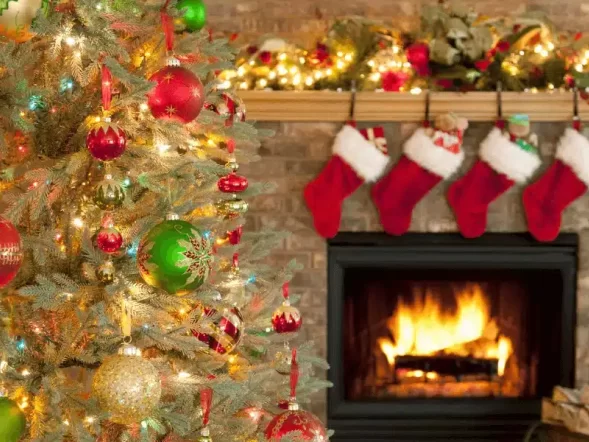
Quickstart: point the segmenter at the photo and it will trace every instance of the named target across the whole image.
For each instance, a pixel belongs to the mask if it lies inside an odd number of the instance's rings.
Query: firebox
[[[551,244],[542,244],[523,234],[489,234],[477,239],[466,239],[454,234],[410,234],[398,238],[376,233],[342,233],[328,243],[328,358],[331,366],[329,377],[334,385],[328,396],[328,425],[336,431],[334,441],[521,441],[527,427],[540,416],[540,397],[551,394],[554,385],[573,386],[574,364],[578,236],[574,234],[564,234]]]

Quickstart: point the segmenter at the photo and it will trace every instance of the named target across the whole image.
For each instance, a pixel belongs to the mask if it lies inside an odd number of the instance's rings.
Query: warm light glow
[[[190,377],[191,375],[190,373],[183,371],[182,371],[178,373],[178,378],[182,379],[186,379]]]
[[[497,325],[491,317],[490,307],[485,294],[478,284],[470,284],[463,289],[455,292],[456,310],[452,312],[445,311],[436,292],[429,288],[424,291],[415,290],[412,303],[400,302],[397,306],[395,313],[389,320],[387,325],[395,342],[385,337],[378,338],[377,344],[391,366],[395,365],[395,357],[403,355],[425,356],[439,353],[478,357],[498,360],[498,375],[503,376],[508,358],[513,352],[513,347],[510,339],[499,334],[498,339],[489,339],[475,354],[465,345],[487,336],[486,330],[497,330]],[[412,372],[411,376],[424,377],[423,373]]]
[[[266,87],[268,83],[266,79],[263,78],[259,80],[259,84],[262,88]]]
[[[70,424],[69,420],[68,419],[64,419],[62,423],[66,426],[69,426]]]
[[[25,368],[21,370],[21,375],[24,377],[28,377],[31,373],[27,368]]]
[[[270,71],[268,75],[268,79],[272,80],[276,78],[276,74],[277,75],[275,71]]]
[[[141,103],[139,107],[142,112],[145,112],[149,110],[149,107],[147,103]]]
[[[305,79],[305,83],[307,86],[311,86],[314,82],[313,78],[312,77],[308,77]]]
[[[579,63],[575,65],[575,70],[579,72],[582,72],[583,70],[583,65]]]
[[[85,422],[89,424],[91,424],[95,422],[95,418],[92,416],[88,416],[85,418]]]
[[[2,360],[0,363],[0,373],[6,372],[5,371],[8,366],[8,364],[6,360]]]
[[[538,54],[542,52],[544,48],[543,47],[541,44],[537,44],[534,48],[534,52]]]
[[[76,40],[75,37],[71,36],[69,36],[65,38],[65,42],[67,45],[71,47],[75,45],[76,44]]]
[[[279,54],[278,58],[281,62],[282,61],[286,60],[287,56],[287,54],[286,53],[282,53],[280,54]]]
[[[157,145],[157,149],[159,153],[159,154],[163,154],[167,152],[170,148],[171,146],[168,144],[163,144],[163,143]]]
[[[410,93],[414,95],[418,95],[422,93],[422,89],[418,87],[413,87],[412,89],[411,87]]]
[[[240,77],[242,77],[245,73],[245,68],[242,66],[240,66],[237,71],[237,75]]]
[[[84,221],[79,217],[74,217],[72,221],[72,225],[77,228],[81,228],[84,227]]]
[[[548,42],[547,45],[548,50],[552,51],[553,50],[555,49],[555,45],[551,42]]]

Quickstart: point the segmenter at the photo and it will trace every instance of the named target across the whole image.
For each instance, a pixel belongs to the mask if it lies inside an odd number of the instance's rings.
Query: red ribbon
[[[166,43],[166,47],[168,51],[172,51],[174,44],[174,24],[172,19],[167,12],[167,10],[170,0],[166,0],[166,1],[160,12],[161,16],[162,23],[162,27],[164,32]]]
[[[297,352],[296,348],[293,348],[292,353],[291,371],[290,378],[290,394],[291,400],[295,400],[296,396],[296,390],[299,378],[299,373],[300,375],[298,363],[296,361],[296,356]]]
[[[202,388],[200,395],[201,406],[203,411],[203,426],[207,426],[209,422],[212,400],[213,390],[210,388]]]
[[[233,258],[233,266],[234,268],[238,268],[239,266],[239,255],[238,253],[234,253]]]
[[[282,287],[283,295],[283,297],[286,301],[289,297],[289,283],[287,282],[285,282]]]
[[[102,87],[102,102],[104,110],[109,110],[111,105],[112,97],[112,75],[110,71],[106,65],[102,65],[101,77]]]

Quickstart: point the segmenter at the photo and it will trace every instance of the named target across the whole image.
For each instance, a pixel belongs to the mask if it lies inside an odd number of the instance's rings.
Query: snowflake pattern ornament
[[[148,95],[148,105],[153,116],[158,119],[172,120],[180,123],[187,124],[196,119],[203,107],[205,98],[205,93],[203,85],[199,78],[189,70],[180,66],[178,59],[172,58],[169,61],[167,66],[161,69],[151,76],[150,81],[157,83],[156,87],[152,89]]]
[[[170,214],[165,221],[157,225],[144,237],[139,246],[137,260],[139,270],[145,282],[154,287],[160,288],[172,294],[183,295],[201,286],[208,279],[213,259],[212,252],[213,242],[209,235],[204,234],[190,223],[180,220],[176,214]]]
[[[268,425],[265,431],[265,437],[268,442],[280,442],[286,438],[290,441],[327,442],[328,438],[325,428],[320,420],[314,415],[307,411],[301,410],[296,399],[296,389],[299,377],[299,369],[296,359],[296,349],[292,349],[292,356],[290,385],[290,397],[288,403],[288,410],[276,416]]]

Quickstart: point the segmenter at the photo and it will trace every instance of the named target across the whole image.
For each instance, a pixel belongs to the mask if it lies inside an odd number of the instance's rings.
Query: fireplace
[[[475,240],[467,240],[452,234],[411,234],[396,238],[376,233],[342,233],[328,243],[328,356],[331,367],[329,376],[334,385],[328,396],[328,425],[335,430],[334,441],[516,441],[521,440],[527,426],[539,418],[541,397],[549,394],[555,385],[572,386],[574,381],[576,282],[578,238],[572,234],[561,235],[554,243],[541,244],[521,234],[491,234]]]

